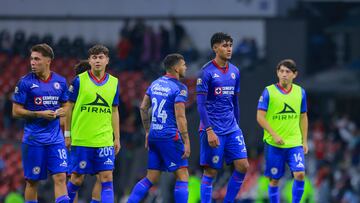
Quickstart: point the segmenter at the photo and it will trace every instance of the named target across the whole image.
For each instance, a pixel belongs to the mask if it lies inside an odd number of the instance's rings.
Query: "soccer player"
[[[30,49],[30,58],[31,72],[20,79],[15,89],[13,97],[13,116],[19,118],[25,118],[24,134],[22,144],[22,158],[26,182],[25,193],[25,203],[37,203],[37,188],[39,180],[47,179],[47,172],[51,175],[54,181],[55,199],[55,203],[68,203],[69,199],[66,188],[66,172],[68,168],[67,156],[63,133],[60,127],[60,118],[65,116],[64,104],[68,99],[66,92],[67,90],[66,80],[62,76],[50,71],[50,66],[54,56],[52,48],[46,44],[37,44]]]
[[[266,166],[264,175],[270,178],[270,182],[268,190],[269,194],[270,203],[280,203],[279,180],[284,174],[285,170],[285,162],[289,167],[295,179],[292,190],[292,202],[296,203],[300,202],[304,190],[305,164],[304,154],[308,152],[307,138],[308,124],[307,112],[306,95],[304,89],[293,83],[298,73],[296,65],[294,61],[290,59],[285,59],[278,64],[276,70],[277,71],[278,83],[267,86],[263,92],[259,100],[257,114],[257,120],[260,126],[264,129],[265,155]]]
[[[228,164],[233,164],[235,169],[229,181],[224,202],[234,202],[244,179],[249,164],[247,160],[247,152],[242,132],[238,125],[239,121],[239,113],[238,94],[240,90],[240,78],[239,69],[229,62],[232,55],[233,40],[230,35],[221,32],[213,34],[211,38],[211,47],[215,53],[215,58],[203,66],[200,76],[197,80],[197,97],[198,111],[200,115],[200,165],[204,168],[201,186],[201,203],[210,203],[212,198],[212,183],[217,174],[217,170],[222,168],[223,160]]]
[[[165,57],[163,63],[167,74],[159,78],[152,83],[148,89],[144,97],[140,108],[141,116],[146,135],[145,140],[145,146],[148,150],[148,168],[146,177],[139,181],[133,189],[127,203],[139,203],[144,197],[153,184],[157,182],[162,171],[174,172],[177,179],[174,190],[175,203],[187,203],[188,197],[188,163],[187,159],[190,154],[190,145],[187,127],[187,122],[185,112],[185,103],[188,98],[188,91],[186,86],[178,80],[184,77],[187,68],[183,56],[179,54],[170,54]],[[152,108],[151,119],[148,113],[150,106]]]
[[[92,194],[92,198],[91,203],[95,203],[100,202],[101,196],[101,183],[100,178],[98,174],[96,174],[96,181],[93,187]],[[74,68],[76,76],[82,73],[91,69],[91,65],[90,65],[88,60],[81,60],[80,62],[76,64]],[[65,139],[66,147],[69,148],[70,148],[71,143],[71,139],[70,137],[66,137]],[[73,203],[77,203],[77,198],[75,198]]]
[[[85,174],[99,174],[101,185],[101,203],[114,203],[113,184],[113,173],[115,155],[120,151],[119,115],[118,109],[119,99],[119,86],[116,78],[105,72],[105,68],[109,62],[109,51],[104,45],[94,45],[88,52],[91,69],[76,76],[69,88],[69,108],[66,125],[65,137],[70,137],[71,141],[71,154],[70,169],[72,173],[68,186],[69,196],[72,203],[83,181]]]

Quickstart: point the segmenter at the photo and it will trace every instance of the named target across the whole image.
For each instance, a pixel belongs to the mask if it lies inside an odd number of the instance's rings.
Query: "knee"
[[[294,178],[297,180],[304,180],[305,178],[305,172],[294,172]]]
[[[26,180],[26,185],[27,187],[36,188],[38,183],[37,181],[31,180]]]
[[[269,181],[270,186],[278,186],[279,184],[279,180],[275,179],[270,179],[270,183]]]
[[[186,182],[188,181],[189,175],[187,168],[180,168],[182,169],[178,169],[175,174],[177,180],[183,181]]]
[[[215,178],[217,174],[217,170],[209,167],[206,167],[204,170],[204,171],[203,175],[213,178]]]
[[[104,171],[99,173],[101,183],[102,182],[108,182],[113,180],[113,178],[112,171]]]
[[[71,176],[71,182],[75,185],[79,186],[83,183],[84,177],[84,175],[73,173]]]
[[[235,161],[234,164],[235,170],[238,171],[242,173],[246,173],[249,167],[249,161],[248,163],[247,159],[240,159],[242,160]]]
[[[61,174],[57,174],[53,175],[53,179],[55,184],[65,184],[66,182],[66,175],[63,173],[59,173]]]

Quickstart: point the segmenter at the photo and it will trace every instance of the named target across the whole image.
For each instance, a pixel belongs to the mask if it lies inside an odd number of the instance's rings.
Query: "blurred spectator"
[[[168,54],[169,54],[171,49],[170,48],[170,32],[166,29],[164,25],[160,25],[161,44],[161,57],[159,58],[163,58]]]
[[[26,56],[28,52],[28,50],[26,50],[25,32],[21,30],[20,30],[15,33],[15,34],[12,46],[13,53],[16,54],[23,56]]]
[[[12,92],[6,92],[4,100],[5,98],[3,109],[4,110],[3,117],[3,125],[5,129],[9,129],[15,121],[12,116],[12,102],[11,98],[12,96]]]
[[[176,18],[172,18],[172,38],[173,36],[172,43],[172,52],[179,52],[180,48],[180,45],[182,41],[186,34],[185,28],[180,24],[179,23]]]
[[[11,54],[12,52],[12,41],[10,33],[6,30],[4,30],[0,32],[0,52],[7,53],[7,54]]]
[[[252,38],[243,38],[237,46],[235,47],[234,52],[234,58],[242,69],[253,69],[258,59],[258,50],[256,41]]]

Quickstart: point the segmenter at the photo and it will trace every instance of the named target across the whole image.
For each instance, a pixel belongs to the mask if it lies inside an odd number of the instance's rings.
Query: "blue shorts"
[[[188,160],[181,158],[184,153],[184,145],[180,139],[178,140],[159,140],[153,141],[155,140],[149,140],[148,145],[149,143],[148,162],[148,169],[173,172],[180,168],[184,168],[188,167]]]
[[[204,131],[200,131],[200,166],[208,166],[215,169],[222,169],[224,157],[227,164],[231,164],[234,160],[247,158],[247,152],[245,143],[243,135],[241,129],[226,135],[217,135],[221,144],[215,148],[210,147],[207,137],[207,133]]]
[[[96,148],[92,147],[72,146],[70,153],[70,168],[69,173],[88,174],[97,174],[98,172],[105,171],[114,170],[114,164],[115,156],[114,147],[112,146]]]
[[[303,147],[301,146],[290,148],[280,148],[272,146],[266,143],[265,144],[265,162],[266,160],[265,176],[266,176],[273,179],[279,179],[284,175],[285,171],[285,163],[287,163],[292,173],[293,172],[305,171],[305,163]]]
[[[24,175],[26,179],[33,180],[42,180],[47,179],[48,171],[50,175],[61,173],[66,173],[68,169],[67,151],[64,143],[54,144],[50,145],[36,146],[30,145],[23,143],[22,146],[22,159],[24,171]]]

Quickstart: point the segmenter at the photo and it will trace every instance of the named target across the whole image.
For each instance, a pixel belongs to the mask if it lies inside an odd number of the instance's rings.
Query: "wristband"
[[[70,131],[66,131],[65,130],[64,135],[65,138],[70,137]]]

